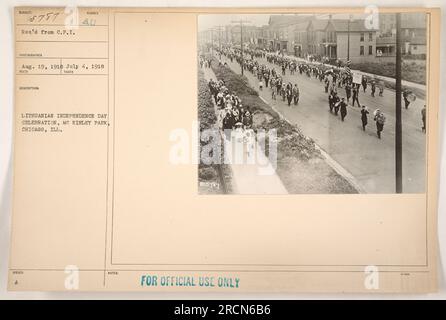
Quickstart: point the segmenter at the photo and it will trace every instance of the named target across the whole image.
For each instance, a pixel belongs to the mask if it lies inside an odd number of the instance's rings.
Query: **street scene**
[[[378,20],[371,24],[363,15],[318,15],[204,15],[199,17],[198,54],[198,78],[205,83],[199,90],[207,90],[209,107],[215,114],[212,125],[220,130],[225,151],[232,148],[228,144],[236,132],[255,138],[249,141],[261,159],[262,164],[274,167],[273,174],[259,175],[258,163],[226,163],[215,168],[216,185],[225,184],[226,193],[248,194],[351,193],[425,193],[426,159],[426,39],[426,18],[424,14],[411,13],[407,14],[380,14]],[[271,158],[272,152],[261,146],[257,133],[262,130],[274,130],[278,154]],[[212,168],[202,167],[199,171],[200,185],[206,185],[206,178],[201,175],[202,169],[211,176]],[[205,109],[199,108],[198,120],[203,121],[200,112]],[[201,188],[200,193],[210,193],[205,188]],[[400,100],[400,114],[396,106]],[[270,149],[273,140],[268,138]]]

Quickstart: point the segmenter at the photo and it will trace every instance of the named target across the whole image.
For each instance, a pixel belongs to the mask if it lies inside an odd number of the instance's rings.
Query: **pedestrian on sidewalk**
[[[383,129],[385,122],[386,119],[384,113],[379,110],[381,109],[377,109],[374,113],[374,121],[376,122],[377,134],[378,138],[381,139],[381,133],[383,130]]]
[[[263,91],[263,82],[261,79],[259,82],[259,90],[262,91]]]
[[[344,120],[347,115],[347,103],[345,102],[345,98],[342,98],[340,103],[338,104],[340,104],[340,108],[341,120],[344,121]]]
[[[231,134],[233,127],[235,123],[234,119],[232,115],[232,112],[228,111],[223,119],[223,124],[222,126],[226,139],[229,140],[231,139]]]
[[[366,116],[370,113],[365,105],[363,105],[361,111],[361,118],[363,131],[365,131],[365,129],[368,123],[368,116]]]
[[[252,116],[252,114],[250,110],[249,106],[247,106],[243,116],[243,120],[242,122],[244,126],[245,129],[250,129],[252,126],[253,121]]]

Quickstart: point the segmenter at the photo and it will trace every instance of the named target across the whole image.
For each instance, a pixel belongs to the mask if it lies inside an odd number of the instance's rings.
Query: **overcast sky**
[[[246,21],[249,21],[248,25],[252,25],[257,26],[267,25],[269,20],[270,14],[208,14],[204,15],[199,15],[198,20],[198,27],[199,31],[205,30],[213,27],[221,25],[222,26],[226,25],[231,24],[232,21],[238,21],[242,19]],[[337,19],[348,19],[349,15],[347,14],[336,14],[331,17]],[[323,19],[328,19],[328,14],[318,14],[317,17]],[[353,18],[364,18],[364,15],[360,14],[355,14]]]
[[[226,25],[231,24],[232,21],[238,21],[241,19],[247,21],[249,21],[249,25],[261,26],[268,24],[269,16],[271,15],[247,14],[238,14],[233,15],[223,14],[212,14],[208,15],[199,15],[198,20],[198,26],[200,31],[220,25]]]

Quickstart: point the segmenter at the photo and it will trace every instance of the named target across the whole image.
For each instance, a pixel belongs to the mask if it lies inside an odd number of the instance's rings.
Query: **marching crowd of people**
[[[256,76],[259,82],[259,90],[263,92],[263,88],[271,88],[271,97],[273,100],[277,100],[277,96],[281,97],[283,101],[287,101],[289,107],[293,103],[294,105],[298,105],[300,93],[299,88],[297,83],[292,84],[291,82],[286,83],[280,74],[278,74],[274,68],[268,68],[265,64],[261,65],[255,60],[249,60],[247,64],[246,69],[250,72],[255,76]]]
[[[367,94],[369,89],[371,97],[384,97],[384,82],[373,78],[368,78],[363,75],[360,80],[353,79],[353,75],[348,66],[343,68],[304,62],[278,53],[247,49],[242,54],[239,48],[227,47],[214,49],[220,58],[219,63],[223,64],[221,59],[223,55],[232,62],[236,61],[242,68],[257,77],[259,90],[263,91],[267,87],[271,92],[271,99],[276,101],[278,97],[290,106],[299,104],[300,92],[299,85],[290,81],[285,81],[284,77],[288,72],[291,76],[297,73],[319,80],[328,96],[328,102],[329,112],[336,116],[340,116],[341,122],[346,120],[349,105],[360,108],[360,117],[363,131],[366,130],[370,113],[368,107],[360,103],[360,94]],[[223,92],[215,93],[217,88],[213,88],[214,94],[220,94],[219,98],[220,104],[225,104],[229,101],[228,114],[225,126],[228,128],[238,123],[245,125],[242,120],[246,111],[237,97],[234,93],[230,94]],[[380,140],[386,121],[385,113],[378,108],[372,113],[376,128],[376,134]],[[410,90],[404,90],[402,96],[406,110],[412,102],[417,98]],[[426,105],[421,111],[422,131],[426,133]],[[200,59],[202,66],[210,66],[212,60]],[[220,90],[227,90],[223,84],[214,85]],[[272,67],[265,63],[259,63],[259,59],[265,59]],[[341,97],[341,91],[345,91],[345,95]]]
[[[360,108],[360,115],[363,132],[366,128],[370,112],[367,106],[361,104],[359,98],[361,93],[365,95],[370,88],[370,97],[384,97],[384,82],[373,78],[368,78],[364,75],[359,79],[354,79],[353,75],[348,66],[342,68],[321,64],[308,63],[276,53],[259,50],[245,49],[242,55],[240,48],[231,47],[215,48],[220,60],[223,55],[233,63],[234,59],[242,68],[257,77],[259,90],[263,91],[265,87],[271,89],[271,99],[276,101],[278,96],[290,106],[299,104],[300,92],[298,84],[283,80],[288,71],[291,76],[297,73],[319,80],[328,96],[329,111],[336,116],[340,115],[341,122],[346,120],[349,105]],[[386,120],[385,114],[378,108],[373,113],[378,138],[381,138]],[[403,97],[405,109],[409,108],[410,103],[416,99],[415,95],[409,90],[403,90]],[[425,106],[421,112],[422,122],[422,131],[425,132],[426,125]],[[272,67],[267,64],[260,64],[258,58],[264,58]],[[340,96],[341,91],[345,91],[345,97]],[[277,65],[278,71],[273,67]]]

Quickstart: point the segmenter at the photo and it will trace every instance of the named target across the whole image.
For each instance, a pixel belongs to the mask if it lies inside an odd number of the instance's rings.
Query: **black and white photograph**
[[[172,299],[173,303],[156,303],[165,318],[287,318],[287,305],[270,303],[268,299],[289,301],[301,299],[445,299],[445,198],[445,122],[445,77],[445,0],[376,2],[327,0],[320,2],[261,1],[251,2],[132,2],[123,6],[104,0],[96,7],[53,2],[29,4],[15,0],[2,1],[3,72],[2,101],[2,203],[0,210],[0,301],[21,299]],[[145,307],[149,319],[154,310]]]
[[[198,16],[197,56],[198,72],[198,118],[200,133],[198,176],[198,194],[371,194],[424,193],[426,182],[427,91],[426,82],[426,68],[428,64],[428,16],[424,13],[379,13],[371,11],[361,14],[330,13],[322,14],[202,14]]]

